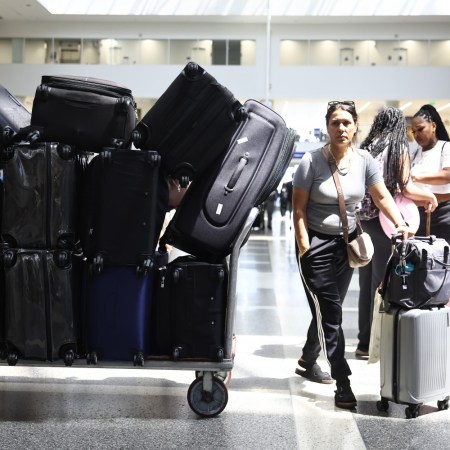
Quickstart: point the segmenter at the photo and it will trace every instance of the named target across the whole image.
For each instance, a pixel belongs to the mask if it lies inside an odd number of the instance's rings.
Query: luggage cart
[[[255,206],[250,212],[235,242],[231,253],[227,260],[229,267],[228,289],[225,326],[224,333],[224,356],[220,361],[204,360],[173,360],[147,359],[141,364],[134,364],[136,370],[143,368],[147,369],[168,370],[191,370],[195,372],[195,378],[188,389],[187,398],[190,408],[198,415],[202,417],[214,417],[220,414],[226,406],[228,401],[227,380],[229,381],[234,363],[234,346],[235,338],[233,330],[237,299],[237,275],[240,250],[248,238],[253,222],[260,211]],[[54,362],[30,360],[20,360],[25,365],[32,365],[42,367],[60,367],[62,363],[66,366],[87,367],[93,367],[90,363],[99,368],[134,368],[128,361],[90,361],[89,356],[85,359],[81,358],[68,361],[64,360]],[[5,353],[6,363],[11,366],[16,365],[18,357],[11,361]]]

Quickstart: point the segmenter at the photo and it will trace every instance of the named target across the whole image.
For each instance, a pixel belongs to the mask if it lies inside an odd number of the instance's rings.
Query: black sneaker
[[[335,392],[335,405],[340,408],[347,409],[355,409],[357,405],[357,401],[353,393],[349,383],[342,385],[337,385],[337,388]]]

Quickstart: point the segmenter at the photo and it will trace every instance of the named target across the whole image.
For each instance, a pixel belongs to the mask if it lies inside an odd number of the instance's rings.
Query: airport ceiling
[[[179,21],[206,22],[265,23],[269,17],[273,23],[343,23],[354,22],[358,23],[403,22],[441,22],[450,20],[450,2],[446,0],[0,0],[0,18],[4,21],[113,21],[150,22],[154,21],[169,22]]]

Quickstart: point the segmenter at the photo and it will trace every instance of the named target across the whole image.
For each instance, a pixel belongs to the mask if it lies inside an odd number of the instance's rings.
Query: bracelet
[[[308,248],[304,250],[300,252],[299,253],[299,257],[302,257],[309,249]]]
[[[397,224],[393,225],[395,226],[395,230],[396,229],[402,226],[409,226],[405,223],[401,224]]]

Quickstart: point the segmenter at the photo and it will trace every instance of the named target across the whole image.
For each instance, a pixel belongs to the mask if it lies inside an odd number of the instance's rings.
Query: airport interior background
[[[333,100],[355,100],[360,119],[358,140],[365,137],[376,113],[384,104],[399,107],[409,121],[422,104],[434,104],[450,132],[450,2],[442,0],[90,0],[0,0],[0,82],[31,110],[34,95],[43,75],[74,75],[115,81],[132,89],[141,118],[189,61],[197,62],[233,92],[239,100],[256,99],[273,108],[299,135],[293,160],[282,181],[289,180],[303,153],[324,144],[326,102]],[[134,368],[87,368],[81,362],[70,368],[35,364],[10,367],[0,361],[0,447],[4,449],[170,449],[296,449],[307,450],[450,449],[450,411],[439,411],[435,404],[424,405],[418,419],[405,420],[404,406],[392,404],[386,413],[376,410],[380,392],[379,365],[354,358],[358,329],[358,279],[356,270],[344,308],[344,323],[349,363],[353,372],[352,385],[358,400],[358,411],[344,411],[334,408],[334,386],[314,384],[294,374],[311,315],[302,289],[296,263],[291,217],[275,208],[272,229],[253,230],[239,257],[238,296],[235,324],[237,340],[235,367],[230,381],[228,407],[215,419],[199,419],[188,407],[185,394],[195,374],[183,371],[141,370]]]

